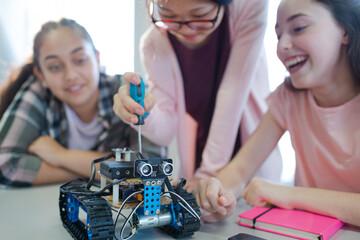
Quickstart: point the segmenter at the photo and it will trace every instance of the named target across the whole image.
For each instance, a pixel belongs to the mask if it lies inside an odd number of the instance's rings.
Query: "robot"
[[[139,229],[158,227],[173,237],[189,236],[200,229],[200,210],[194,195],[184,190],[185,180],[181,179],[176,186],[172,186],[169,178],[174,171],[173,160],[165,158],[144,158],[141,153],[137,153],[137,158],[132,161],[130,155],[135,152],[127,149],[113,149],[113,153],[101,159],[95,159],[92,163],[92,175],[88,182],[79,178],[66,183],[60,187],[59,207],[61,220],[64,226],[74,239],[87,239],[91,240],[110,239],[118,239],[115,233],[116,226],[120,216],[125,219],[120,231],[120,240],[130,239]],[[96,163],[100,163],[100,190],[95,191],[90,189],[93,185]],[[79,217],[80,210],[84,211],[86,218],[84,222]],[[126,209],[131,212],[127,217],[123,213]],[[114,221],[112,211],[118,212]],[[104,161],[114,157],[116,161]],[[129,233],[124,236],[125,228]]]
[[[131,157],[134,152],[128,149],[117,148],[109,155],[102,158],[93,160],[91,166],[92,172],[88,182],[79,178],[66,183],[60,187],[59,207],[61,220],[64,226],[74,239],[89,240],[118,239],[115,233],[117,223],[120,216],[125,219],[119,234],[122,240],[128,239],[141,229],[158,227],[173,237],[177,237],[191,235],[200,228],[200,209],[193,194],[189,193],[183,188],[186,182],[182,178],[176,186],[172,186],[169,178],[174,171],[173,160],[165,158],[146,158],[142,155],[141,146],[141,130],[140,126],[144,124],[146,113],[142,116],[138,116],[138,129],[139,151],[135,159]],[[144,108],[145,85],[141,78],[141,83],[137,85],[130,84],[130,96]],[[96,163],[100,163],[100,188],[96,191],[91,190],[96,172],[95,167]],[[80,209],[84,212],[86,220],[82,221],[79,215]],[[131,211],[127,216],[123,215],[125,210]],[[112,210],[117,212],[114,222]],[[116,161],[105,161],[113,157]]]

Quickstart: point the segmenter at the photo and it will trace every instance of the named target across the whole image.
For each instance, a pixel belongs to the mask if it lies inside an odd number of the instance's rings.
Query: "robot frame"
[[[131,160],[132,150],[117,148],[111,154],[102,158],[93,160],[91,165],[92,173],[88,182],[79,178],[66,183],[60,187],[59,207],[61,220],[64,226],[74,239],[100,240],[105,239],[118,239],[115,233],[117,221],[121,215],[125,220],[120,231],[120,240],[130,239],[139,229],[158,227],[173,237],[189,236],[200,229],[200,209],[193,194],[189,193],[184,189],[185,179],[179,179],[177,186],[172,186],[169,179],[173,172],[174,168],[172,160],[165,158],[144,158],[141,153],[138,153],[135,160]],[[100,187],[98,191],[89,190],[93,185],[95,174],[95,163],[100,163]],[[86,216],[86,223],[81,221],[79,214],[80,209],[84,211]],[[131,211],[127,217],[123,213],[124,208]],[[112,210],[117,212],[114,222]],[[126,227],[129,234],[124,236]],[[115,161],[108,160],[115,157]]]

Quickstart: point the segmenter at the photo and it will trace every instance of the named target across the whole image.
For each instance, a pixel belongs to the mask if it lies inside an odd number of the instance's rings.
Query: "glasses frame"
[[[158,28],[162,30],[169,31],[176,31],[180,29],[183,25],[187,25],[190,29],[195,30],[209,30],[213,28],[214,27],[216,22],[217,22],[221,7],[221,4],[218,4],[218,9],[215,18],[211,19],[197,20],[181,21],[167,20],[158,20],[154,19],[155,5],[154,1],[152,0],[150,3],[150,13],[153,24]],[[206,29],[192,28],[194,27],[190,24],[193,23],[202,23],[200,22],[205,22],[212,23],[212,25],[210,28]],[[168,29],[161,27],[156,24],[157,22],[170,23],[174,23],[178,24],[178,28],[174,29]]]

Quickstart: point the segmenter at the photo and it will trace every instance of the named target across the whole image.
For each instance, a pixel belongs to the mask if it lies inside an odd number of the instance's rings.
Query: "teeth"
[[[80,85],[76,85],[72,87],[68,90],[72,91],[75,91],[79,89],[80,89]]]
[[[307,58],[303,56],[298,56],[300,57],[297,57],[293,59],[286,62],[286,67],[288,68],[295,65],[296,64],[297,64],[305,60]]]

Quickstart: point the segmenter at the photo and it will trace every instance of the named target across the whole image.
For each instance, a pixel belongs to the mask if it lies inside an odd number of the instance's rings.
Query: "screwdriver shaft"
[[[142,149],[141,134],[141,125],[138,125],[138,138],[139,152],[142,153]]]

